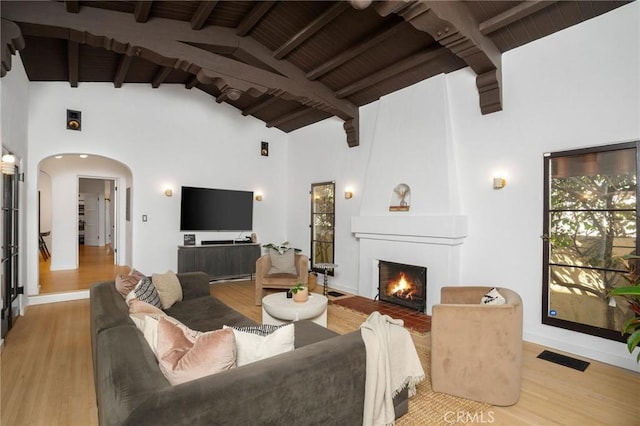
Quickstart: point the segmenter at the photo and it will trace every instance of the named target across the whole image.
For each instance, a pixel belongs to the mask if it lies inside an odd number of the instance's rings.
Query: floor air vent
[[[560,354],[545,350],[536,357],[538,358],[558,364],[581,371],[585,371],[590,364],[589,362],[584,361],[574,358]]]

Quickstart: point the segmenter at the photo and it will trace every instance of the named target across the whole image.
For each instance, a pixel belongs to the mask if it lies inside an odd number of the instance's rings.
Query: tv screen
[[[252,231],[253,200],[253,192],[245,191],[187,187],[183,186],[181,193],[180,231]]]

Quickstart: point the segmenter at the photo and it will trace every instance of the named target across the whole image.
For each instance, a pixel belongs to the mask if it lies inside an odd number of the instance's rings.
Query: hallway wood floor
[[[79,247],[79,267],[76,269],[68,270],[50,271],[51,258],[44,260],[40,255],[39,262],[40,288],[40,294],[46,294],[89,289],[91,285],[96,282],[114,279],[115,275],[121,273],[128,273],[130,268],[126,266],[119,266],[114,264],[114,254],[110,245],[100,247],[81,245]]]

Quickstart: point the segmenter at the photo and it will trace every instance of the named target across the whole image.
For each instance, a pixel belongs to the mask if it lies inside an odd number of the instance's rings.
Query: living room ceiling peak
[[[345,138],[349,146],[359,146],[358,108],[390,93],[443,73],[451,72],[469,66],[475,73],[481,113],[485,114],[501,110],[501,53],[619,7],[628,1],[553,1],[507,2],[355,1],[66,1],[62,2],[2,1],[2,76],[11,69],[11,56],[19,50],[29,81],[68,81],[72,88],[82,82],[112,82],[117,89],[124,84],[149,84],[153,89],[165,84],[179,84],[202,91],[273,127],[289,132],[333,116],[344,120]]]

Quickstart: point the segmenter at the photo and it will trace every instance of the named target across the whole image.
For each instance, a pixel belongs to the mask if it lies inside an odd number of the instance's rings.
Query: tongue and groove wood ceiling
[[[348,146],[358,146],[358,107],[376,100],[382,96],[436,75],[469,67],[475,72],[480,111],[485,114],[501,110],[501,53],[617,8],[628,1],[372,1],[367,0],[335,1],[3,1],[1,5],[2,31],[2,77],[11,69],[11,55],[19,50],[29,81],[68,81],[72,88],[86,82],[112,82],[117,89],[124,84],[147,84],[154,88],[167,84],[180,84],[187,89],[204,91],[219,103],[223,102],[276,128],[289,132],[332,116],[343,119]]]

